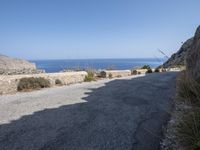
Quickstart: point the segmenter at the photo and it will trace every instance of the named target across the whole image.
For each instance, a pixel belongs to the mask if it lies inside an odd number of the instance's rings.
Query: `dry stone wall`
[[[103,71],[100,73],[101,77],[105,78],[112,77],[124,77],[132,75],[131,74],[131,70],[107,70]]]
[[[87,74],[87,72],[83,71],[79,71],[81,72],[73,72],[55,73],[45,73],[41,74],[23,75],[0,75],[0,94],[9,94],[16,93],[17,91],[17,87],[19,82],[21,78],[26,78],[33,77],[37,78],[38,77],[42,77],[49,80],[52,87],[53,86],[54,86],[57,79],[58,79],[63,83],[61,84],[67,85],[69,84],[80,83],[84,81],[85,77]]]

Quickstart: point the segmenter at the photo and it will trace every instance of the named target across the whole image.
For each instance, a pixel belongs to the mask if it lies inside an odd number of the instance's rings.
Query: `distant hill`
[[[36,65],[33,63],[31,63],[25,60],[13,58],[0,54],[0,74],[25,74],[38,73],[42,71],[37,70]]]

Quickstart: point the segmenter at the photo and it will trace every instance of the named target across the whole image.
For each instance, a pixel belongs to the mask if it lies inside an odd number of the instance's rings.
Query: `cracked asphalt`
[[[159,149],[163,128],[166,124],[170,116],[169,115],[173,105],[173,99],[175,92],[175,80],[178,73],[166,73],[150,74],[145,76],[121,78],[110,80],[103,80],[96,82],[79,84],[54,88],[45,89],[28,93],[20,93],[13,95],[8,95],[0,96],[0,150],[155,150]]]

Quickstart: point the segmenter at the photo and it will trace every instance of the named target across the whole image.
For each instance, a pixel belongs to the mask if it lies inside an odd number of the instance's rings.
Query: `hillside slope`
[[[183,44],[180,49],[169,58],[161,67],[165,68],[176,67],[185,66],[186,64],[186,59],[187,55],[190,51],[194,38],[191,38],[189,39],[185,42]]]
[[[36,65],[33,63],[31,63],[25,60],[13,58],[3,55],[0,54],[0,74],[23,74],[38,73],[42,71],[37,70]]]

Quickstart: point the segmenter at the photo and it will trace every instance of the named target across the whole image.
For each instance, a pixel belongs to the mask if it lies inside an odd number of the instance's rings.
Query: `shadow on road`
[[[106,149],[120,150],[137,149],[154,150],[159,149],[159,144],[162,133],[162,128],[166,123],[169,117],[169,112],[172,106],[172,97],[174,94],[176,73],[163,73],[159,74],[154,74],[138,78],[134,78],[130,80],[122,80],[120,79],[109,82],[104,86],[96,89],[89,89],[93,92],[87,93],[88,97],[82,98],[88,102],[70,105],[62,106],[58,108],[41,110],[31,115],[24,116],[19,119],[7,124],[0,125],[0,150],[13,150],[17,149],[24,150],[75,150],[79,149],[82,150],[97,149],[101,150]]]

